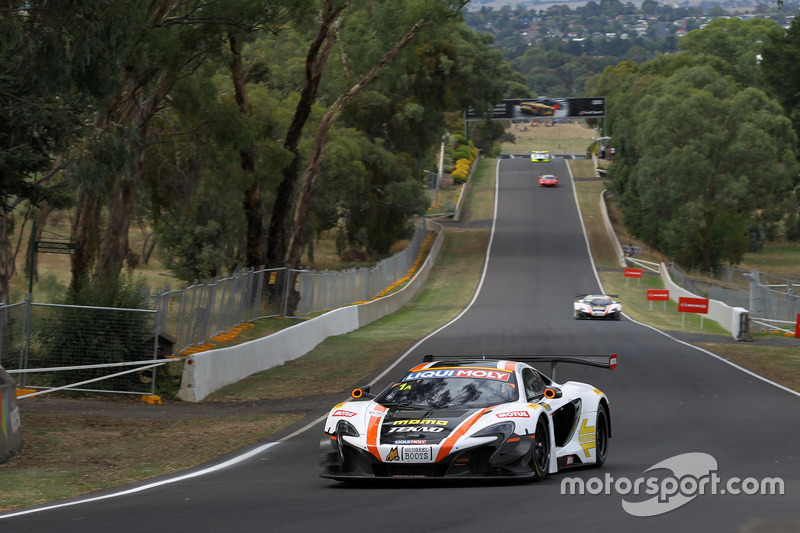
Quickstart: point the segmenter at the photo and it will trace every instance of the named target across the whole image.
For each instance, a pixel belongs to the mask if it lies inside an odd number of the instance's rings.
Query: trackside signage
[[[709,299],[685,297],[680,297],[678,304],[678,312],[691,313],[708,314],[709,308]]]
[[[669,290],[655,289],[647,289],[647,301],[669,301]]]
[[[643,273],[642,269],[630,268],[626,268],[624,272],[624,276],[626,277],[637,278],[641,278],[643,274]]]

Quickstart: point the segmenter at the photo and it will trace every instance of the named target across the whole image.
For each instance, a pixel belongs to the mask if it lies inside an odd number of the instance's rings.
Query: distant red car
[[[543,174],[538,177],[538,185],[541,187],[558,187],[558,177],[554,175],[548,174]]]

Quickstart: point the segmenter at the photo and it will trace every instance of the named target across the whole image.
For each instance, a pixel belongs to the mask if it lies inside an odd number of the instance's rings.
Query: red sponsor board
[[[642,277],[643,273],[642,269],[629,268],[625,268],[624,275],[626,277],[640,278]]]
[[[647,292],[647,300],[652,301],[669,301],[669,290],[665,290],[649,289]]]
[[[678,311],[681,312],[707,314],[709,309],[709,299],[700,298],[680,297],[678,305]]]
[[[800,338],[800,314],[798,314],[797,317],[796,325],[795,336],[796,338]]]
[[[611,370],[615,370],[617,366],[617,354],[611,354],[609,357],[609,367]]]

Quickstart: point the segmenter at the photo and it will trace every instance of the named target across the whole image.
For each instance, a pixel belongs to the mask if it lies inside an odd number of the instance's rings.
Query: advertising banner
[[[626,268],[624,272],[624,276],[626,277],[633,278],[640,278],[642,277],[643,273],[642,269],[628,268]]]
[[[528,99],[507,99],[494,105],[491,111],[492,117],[484,117],[482,112],[477,112],[471,108],[466,113],[465,119],[469,121],[489,119],[498,120],[523,120],[567,118],[601,118],[605,116],[605,97],[572,98],[572,97],[560,98],[539,97]]]
[[[647,300],[652,301],[669,301],[669,290],[651,289],[647,289]]]
[[[709,299],[702,298],[680,297],[678,305],[678,312],[691,313],[708,314],[709,310]]]

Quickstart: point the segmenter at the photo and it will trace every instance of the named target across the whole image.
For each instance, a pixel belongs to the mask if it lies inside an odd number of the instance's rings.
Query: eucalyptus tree
[[[127,38],[130,45],[122,60],[124,66],[116,76],[118,89],[108,96],[94,116],[96,142],[86,149],[85,165],[77,167],[76,175],[80,184],[77,194],[77,211],[73,226],[73,237],[78,245],[78,252],[72,259],[72,287],[74,291],[86,279],[94,261],[93,277],[117,277],[128,255],[129,247],[127,238],[137,191],[142,182],[145,152],[151,140],[154,121],[170,103],[170,95],[181,82],[202,72],[204,65],[228,57],[235,86],[240,81],[237,60],[240,42],[243,35],[280,26],[291,11],[293,2],[262,0],[155,0],[148,3],[135,3],[141,8],[128,28]],[[117,146],[125,156],[105,169],[106,180],[99,184],[86,178],[86,167],[94,167],[99,159],[94,151],[97,146]],[[240,172],[250,176],[251,184],[255,182],[250,141],[237,148],[240,160]],[[235,93],[240,113],[246,119],[249,111],[246,94]],[[245,203],[249,201],[247,194],[257,195],[257,188],[244,193]],[[105,205],[108,213],[103,222],[101,214]],[[223,55],[226,49],[233,57]],[[102,226],[102,234],[95,233]],[[247,205],[252,208],[256,201]]]
[[[633,103],[632,120],[612,133],[616,143],[621,136],[625,147],[620,149],[621,165],[615,173],[615,180],[626,184],[621,196],[623,210],[632,233],[686,265],[696,265],[707,271],[723,261],[737,264],[747,248],[747,226],[758,211],[769,208],[780,196],[790,190],[797,173],[797,164],[793,153],[796,137],[788,120],[781,114],[779,104],[757,88],[742,88],[709,65],[680,68],[667,78],[652,78],[639,100]],[[635,155],[624,155],[628,149]]]
[[[64,199],[64,181],[61,174],[70,145],[83,135],[87,110],[118,86],[114,74],[122,69],[121,57],[128,45],[127,32],[138,8],[132,3],[105,2],[101,0],[6,0],[0,10],[0,162],[0,301],[6,301],[9,295],[9,282],[14,273],[14,263],[9,235],[13,211],[24,201],[36,206],[45,201],[51,203]]]
[[[762,53],[765,43],[773,42],[783,34],[783,30],[774,20],[757,18],[746,20],[735,18],[717,18],[701,29],[691,31],[678,41],[678,48],[696,56],[703,55],[715,56],[721,58],[727,66],[727,73],[743,86],[753,86],[764,88],[761,79],[761,67]]]

